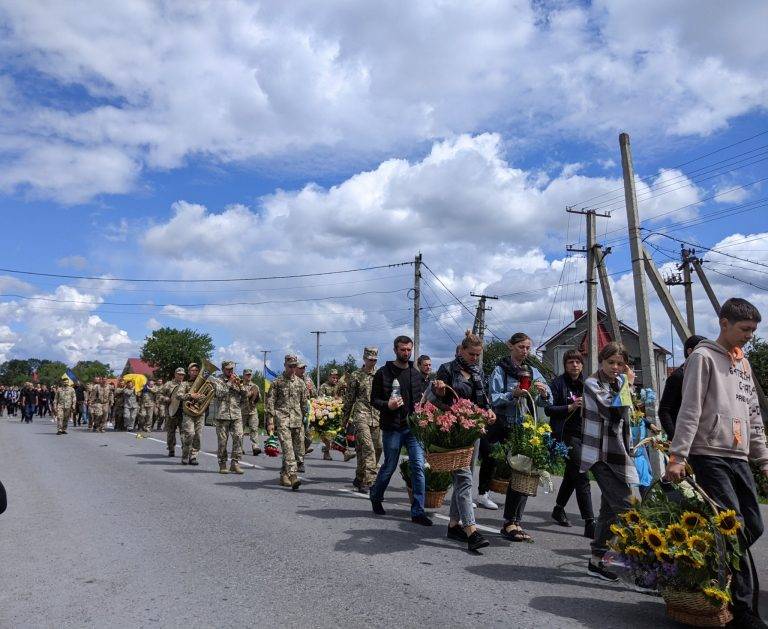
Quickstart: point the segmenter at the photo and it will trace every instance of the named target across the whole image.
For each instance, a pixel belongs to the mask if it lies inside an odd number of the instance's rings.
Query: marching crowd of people
[[[393,342],[394,358],[378,368],[379,348],[364,347],[361,369],[342,378],[335,369],[317,391],[306,373],[306,364],[293,354],[285,355],[282,373],[268,387],[260,417],[258,405],[263,396],[249,368],[236,376],[232,360],[223,362],[220,376],[204,375],[205,386],[200,387],[200,364],[177,367],[172,381],[152,380],[140,391],[129,381],[112,386],[99,377],[87,385],[73,385],[67,377],[52,392],[35,385],[0,388],[0,402],[12,417],[20,408],[23,422],[52,410],[61,436],[67,433],[69,423],[102,433],[110,420],[116,430],[166,430],[168,457],[176,456],[176,432],[181,440],[181,465],[198,465],[206,403],[215,398],[214,423],[217,437],[219,472],[241,474],[244,429],[248,429],[253,456],[279,443],[282,459],[279,484],[298,491],[307,455],[313,446],[308,419],[311,397],[322,396],[343,400],[343,422],[355,434],[354,447],[343,452],[345,461],[358,458],[353,483],[355,491],[368,496],[374,515],[385,515],[385,493],[405,448],[408,457],[412,495],[410,510],[412,523],[425,526],[434,524],[425,511],[425,451],[408,426],[417,404],[426,399],[447,408],[459,397],[490,411],[488,427],[478,444],[479,475],[476,490],[471,466],[454,471],[447,536],[475,551],[490,544],[476,526],[475,508],[498,509],[489,492],[496,464],[491,452],[532,409],[528,388],[536,390],[535,403],[549,419],[555,437],[569,447],[569,454],[551,517],[560,526],[572,526],[564,509],[574,493],[593,553],[586,569],[590,576],[609,581],[619,580],[604,559],[618,514],[628,510],[642,494],[630,428],[631,406],[618,401],[623,381],[635,382],[627,351],[620,342],[609,342],[599,351],[597,373],[584,374],[584,359],[576,348],[563,356],[563,373],[549,381],[530,362],[533,341],[524,333],[514,333],[507,342],[509,352],[486,377],[479,362],[483,347],[481,338],[468,332],[456,350],[456,357],[433,372],[430,356],[422,355],[412,362],[413,341],[400,335]],[[754,480],[747,461],[754,461],[768,476],[768,453],[752,372],[741,348],[750,340],[761,318],[756,308],[744,299],[729,299],[721,308],[717,341],[693,337],[685,344],[686,363],[668,379],[660,404],[661,427],[651,425],[651,431],[671,441],[667,478],[679,482],[690,464],[703,488],[726,508],[735,510],[746,533],[744,544],[750,545],[763,533]],[[499,534],[512,542],[534,542],[524,525],[527,496],[509,486],[505,499]],[[733,575],[733,607],[739,627],[765,626],[752,608],[753,583],[744,564]],[[594,515],[590,479],[594,479],[601,492],[599,514]],[[335,443],[323,438],[323,459],[330,459]]]

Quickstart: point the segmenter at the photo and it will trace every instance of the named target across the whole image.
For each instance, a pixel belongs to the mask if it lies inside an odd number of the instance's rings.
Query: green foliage
[[[500,360],[509,355],[509,350],[504,342],[500,341],[491,341],[486,343],[483,349],[483,371],[489,377],[493,370]]]
[[[53,361],[43,360],[38,368],[39,383],[50,385],[60,382],[61,377],[65,372],[67,368],[66,364],[60,361]]]
[[[180,366],[186,368],[189,363],[211,358],[214,347],[210,334],[200,333],[188,328],[182,330],[165,327],[154,331],[151,336],[146,338],[141,350],[141,359],[156,367],[155,375],[167,380],[172,378],[174,370]]]
[[[758,380],[764,391],[768,391],[768,342],[758,337],[753,337],[752,341],[746,346],[745,354]]]
[[[327,381],[333,368],[339,371],[339,377],[342,377],[346,373],[356,371],[359,367],[356,359],[353,355],[349,354],[343,363],[334,359],[321,365],[320,372],[321,379],[320,380],[321,384]],[[317,367],[315,367],[309,373],[313,382],[316,382]]]
[[[95,377],[114,377],[114,374],[109,364],[106,364],[95,360],[90,361],[80,361],[73,367],[73,371],[80,381],[85,383],[92,382]]]
[[[67,367],[65,363],[58,361],[53,361],[46,359],[28,358],[30,359],[13,359],[5,362],[0,365],[0,384],[11,386],[19,386],[28,381],[32,381],[32,368],[37,369],[38,375],[38,383],[51,385],[59,382]]]
[[[425,482],[427,491],[446,491],[452,484],[453,480],[453,476],[452,472],[438,472],[433,470],[429,467],[425,467]],[[403,459],[400,464],[399,469],[405,483],[408,487],[411,487],[411,479],[408,459]]]

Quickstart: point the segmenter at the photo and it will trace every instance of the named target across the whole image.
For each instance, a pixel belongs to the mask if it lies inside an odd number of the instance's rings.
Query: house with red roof
[[[148,379],[154,377],[155,367],[144,361],[139,358],[129,358],[126,363],[122,371],[121,375],[125,375],[130,373],[137,374],[141,374],[147,376]]]

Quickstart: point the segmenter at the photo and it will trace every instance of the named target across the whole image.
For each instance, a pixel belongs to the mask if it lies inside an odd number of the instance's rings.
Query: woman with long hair
[[[486,379],[479,362],[483,346],[482,341],[478,336],[467,331],[460,345],[455,359],[440,366],[431,389],[437,397],[437,405],[447,409],[457,398],[469,400],[478,406],[485,409],[490,408]],[[476,551],[490,544],[476,528],[472,498],[472,473],[471,466],[453,471],[453,491],[451,499],[447,537],[457,541],[466,542],[469,550]],[[495,424],[495,415],[488,423]],[[455,396],[448,390],[447,385],[455,392]]]
[[[492,372],[490,385],[491,401],[497,416],[497,424],[502,427],[488,443],[481,467],[481,481],[489,482],[492,477],[495,466],[490,451],[495,443],[506,440],[513,426],[521,424],[525,415],[536,411],[531,407],[529,395],[534,398],[536,406],[543,408],[552,396],[543,376],[531,363],[529,359],[532,348],[532,341],[527,334],[519,332],[512,335],[507,342],[509,356],[502,358]],[[521,523],[527,499],[526,495],[516,491],[510,487],[506,494],[503,524],[500,531],[502,536],[514,542],[533,542],[533,538],[522,529]],[[525,381],[530,382],[530,390],[526,389]]]
[[[598,354],[599,370],[585,380],[582,417],[582,440],[580,456],[580,472],[591,472],[601,491],[601,502],[595,537],[591,544],[592,554],[588,566],[588,575],[608,581],[617,581],[618,577],[604,566],[603,560],[611,534],[610,526],[617,521],[618,514],[631,509],[634,494],[632,486],[638,484],[638,475],[630,450],[631,439],[630,424],[632,405],[630,392],[635,376],[628,364],[628,352],[621,343],[610,342]]]

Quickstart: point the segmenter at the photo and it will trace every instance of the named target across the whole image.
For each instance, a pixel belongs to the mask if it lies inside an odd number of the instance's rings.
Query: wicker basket
[[[433,470],[437,472],[442,472],[453,471],[471,466],[474,450],[474,446],[467,447],[443,452],[428,452],[425,457],[426,461]]]
[[[515,470],[512,470],[511,476],[509,482],[509,487],[513,490],[528,496],[536,496],[538,491],[540,476],[539,474],[529,474]]]
[[[442,491],[426,491],[425,496],[425,508],[430,509],[438,509],[443,505],[447,490]],[[413,501],[412,487],[407,487],[409,502]]]
[[[683,624],[698,627],[724,627],[734,618],[726,604],[717,607],[700,592],[690,592],[675,590],[662,590],[661,594],[666,604],[667,615],[670,619]]]
[[[495,478],[490,481],[489,485],[489,489],[494,492],[500,494],[506,494],[510,482],[509,479],[497,479]]]

